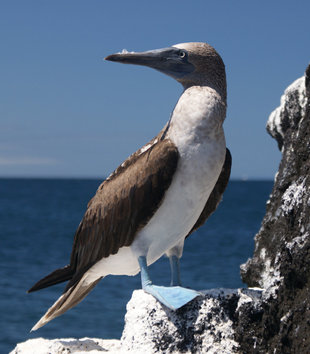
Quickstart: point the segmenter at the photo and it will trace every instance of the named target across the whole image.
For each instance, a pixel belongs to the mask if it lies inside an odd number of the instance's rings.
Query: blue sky
[[[0,5],[0,176],[77,177],[103,177],[110,173],[129,155],[155,135],[166,122],[182,90],[181,86],[169,77],[148,68],[124,65],[103,61],[103,57],[123,49],[139,51],[164,47],[181,42],[204,41],[214,46],[221,55],[226,65],[228,84],[228,111],[224,127],[228,146],[233,154],[232,178],[272,179],[278,167],[280,156],[276,143],[266,132],[265,125],[270,112],[279,105],[280,96],[289,84],[302,75],[310,59],[309,13],[310,1],[188,1],[178,0],[138,1],[20,0],[1,0]]]

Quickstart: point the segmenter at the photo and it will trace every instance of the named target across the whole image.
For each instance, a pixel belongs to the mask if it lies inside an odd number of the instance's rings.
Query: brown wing
[[[99,187],[96,194],[90,201],[86,212],[79,226],[75,236],[70,263],[70,268],[74,270],[74,276],[68,284],[66,290],[79,280],[84,272],[102,258],[117,253],[122,246],[130,246],[136,233],[146,224],[155,212],[162,201],[165,193],[171,182],[176,169],[179,155],[176,146],[169,140],[157,139],[156,143],[143,153],[141,149],[131,156],[109,177]],[[154,143],[156,138],[150,142]]]
[[[226,155],[222,170],[217,181],[200,216],[195,224],[189,233],[186,237],[187,237],[193,232],[205,223],[205,222],[209,217],[216,209],[222,198],[222,196],[225,190],[229,180],[231,169],[232,159],[231,154],[228,148],[226,148]]]

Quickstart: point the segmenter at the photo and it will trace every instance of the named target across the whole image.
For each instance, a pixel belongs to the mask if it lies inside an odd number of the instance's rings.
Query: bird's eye
[[[185,58],[186,56],[186,52],[182,51],[179,52],[179,57],[181,58]]]

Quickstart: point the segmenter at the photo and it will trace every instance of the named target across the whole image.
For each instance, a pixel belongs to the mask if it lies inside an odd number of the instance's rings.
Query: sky
[[[216,48],[225,62],[228,85],[228,110],[224,126],[227,144],[233,155],[232,179],[273,179],[281,157],[275,141],[267,133],[265,127],[269,115],[279,104],[282,93],[288,85],[303,74],[310,60],[309,1],[239,1],[159,0],[155,1],[53,0],[0,0],[0,177],[51,177],[102,178],[108,175],[132,153],[158,133],[168,119],[182,90],[181,85],[169,77],[149,68],[107,62],[102,58],[125,48],[130,51],[141,51],[165,47],[182,42],[200,41],[207,42]]]

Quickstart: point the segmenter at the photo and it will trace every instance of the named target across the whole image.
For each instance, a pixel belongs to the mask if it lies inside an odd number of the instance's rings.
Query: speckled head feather
[[[188,42],[174,45],[170,47],[142,52],[130,52],[123,50],[122,52],[110,55],[105,58],[107,60],[127,64],[141,65],[153,68],[173,78],[182,84],[185,89],[194,86],[208,86],[216,90],[223,100],[226,100],[226,83],[225,66],[220,56],[213,47],[206,43],[200,42]]]
[[[205,86],[209,86],[215,89],[222,96],[226,99],[226,81],[225,66],[221,57],[211,45],[201,42],[190,42],[173,45],[173,47],[184,50],[187,55],[187,60],[195,67],[194,71],[177,80],[186,88],[198,85]]]

